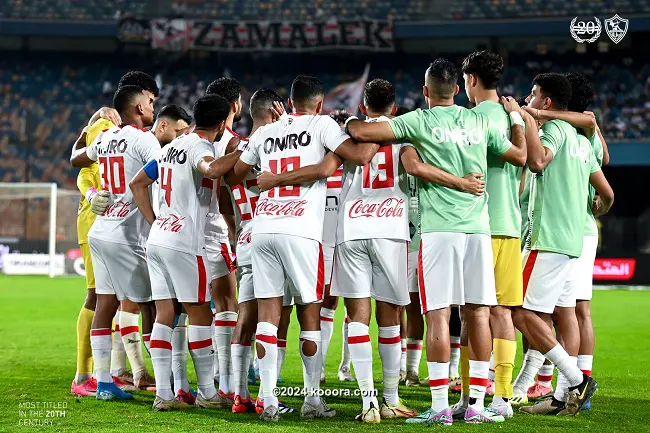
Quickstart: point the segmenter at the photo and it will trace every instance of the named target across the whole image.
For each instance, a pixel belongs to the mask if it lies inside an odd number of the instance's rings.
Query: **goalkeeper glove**
[[[97,191],[94,187],[87,190],[85,197],[91,205],[91,210],[94,214],[99,215],[103,215],[109,203],[109,192],[103,190]]]

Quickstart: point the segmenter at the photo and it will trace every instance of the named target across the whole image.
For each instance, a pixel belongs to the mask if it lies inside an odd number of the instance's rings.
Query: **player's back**
[[[359,166],[349,162],[344,162],[344,172],[337,235],[337,243],[358,239],[385,238],[409,240],[408,223],[408,179],[400,160],[402,144],[394,144],[380,147],[369,163],[363,166]],[[383,117],[368,120],[369,122],[386,121],[390,119]]]
[[[312,115],[289,115],[283,117],[279,121],[261,128],[253,135],[241,158],[245,162],[252,165],[259,164],[262,171],[280,173],[319,163],[324,158],[327,148],[333,151],[348,137],[330,116]],[[262,193],[256,207],[253,233],[282,233],[314,239],[320,242],[322,238],[323,220],[326,196],[326,180],[322,179],[310,184],[278,187]]]
[[[140,129],[132,125],[124,125],[110,128],[99,135],[93,144],[97,146],[98,164],[102,189],[110,192],[109,200],[110,204],[103,215],[99,216],[90,231],[89,236],[94,238],[117,243],[143,245],[146,241],[149,231],[149,226],[139,212],[128,183],[148,161],[157,157],[160,151],[160,144],[152,133],[146,130]]]
[[[197,169],[198,161],[205,156],[214,156],[213,144],[195,133],[180,136],[163,148],[158,163],[160,188],[159,203],[159,214],[151,230],[149,240],[150,244],[162,246],[195,255],[201,255],[205,244],[204,228],[212,193],[212,188],[205,186],[203,175]]]
[[[326,198],[324,219],[323,228],[323,245],[334,248],[336,244],[336,240],[338,220],[338,214],[340,202],[340,198],[342,187],[343,174],[344,170],[342,165],[329,177],[327,178],[326,185]]]

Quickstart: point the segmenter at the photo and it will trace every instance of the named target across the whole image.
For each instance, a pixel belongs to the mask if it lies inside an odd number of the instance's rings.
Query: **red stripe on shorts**
[[[356,344],[370,342],[370,339],[369,335],[362,335],[360,336],[348,336],[348,344]]]
[[[110,328],[104,328],[100,329],[91,329],[90,334],[92,336],[98,336],[111,335],[112,332]]]
[[[228,244],[224,243],[221,243],[221,254],[223,258],[230,273],[236,270],[236,267],[232,258],[231,252],[230,252]]]
[[[378,343],[381,344],[396,344],[401,342],[401,340],[400,336],[395,336],[397,337],[378,337]]]
[[[212,339],[206,339],[204,340],[197,341],[191,342],[189,342],[189,349],[191,350],[195,350],[205,348],[210,346],[213,344]]]
[[[318,301],[322,300],[323,296],[324,286],[324,256],[322,244],[319,243],[319,247],[318,270],[317,274],[316,295]]]
[[[150,349],[161,349],[172,350],[172,346],[170,341],[160,340],[150,340]]]
[[[417,272],[419,289],[422,312],[425,313],[427,312],[427,304],[425,283],[423,271],[422,247],[423,243],[421,238],[418,257],[418,263]]]
[[[206,270],[204,262],[202,256],[196,256],[197,262],[197,267],[199,279],[198,284],[198,303],[206,303],[207,281]]]
[[[526,262],[523,273],[523,293],[524,297],[525,297],[530,278],[538,255],[538,250],[532,250],[529,255]]]
[[[120,332],[122,336],[127,335],[131,333],[139,333],[139,326],[129,326],[120,329]]]
[[[482,378],[470,377],[470,386],[474,385],[475,386],[487,387],[489,383],[488,379],[486,378]]]
[[[277,344],[277,338],[276,336],[260,334],[257,334],[255,337],[257,341],[265,342],[265,343],[278,345]]]
[[[216,326],[231,327],[235,327],[236,325],[236,321],[229,321],[215,320],[214,325]]]
[[[448,378],[445,378],[441,379],[429,380],[429,386],[431,387],[435,387],[444,386],[448,385],[449,381],[449,379]]]

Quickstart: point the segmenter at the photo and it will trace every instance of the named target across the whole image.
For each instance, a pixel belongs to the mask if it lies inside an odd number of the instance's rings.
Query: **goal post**
[[[74,269],[79,269],[78,263],[71,263],[79,257],[77,241],[76,218],[80,196],[79,191],[59,188],[56,183],[0,183],[0,271],[7,274],[42,274],[51,277],[68,274],[75,274]]]

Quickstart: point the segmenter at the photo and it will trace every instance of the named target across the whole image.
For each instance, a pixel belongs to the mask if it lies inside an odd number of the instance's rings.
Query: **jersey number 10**
[[[269,160],[269,166],[270,170],[273,174],[277,174],[296,170],[300,168],[300,157],[297,156],[282,158],[279,160]],[[277,188],[279,197],[300,197],[300,185],[293,185],[291,186],[281,186]],[[268,197],[275,197],[276,187],[268,191]]]

